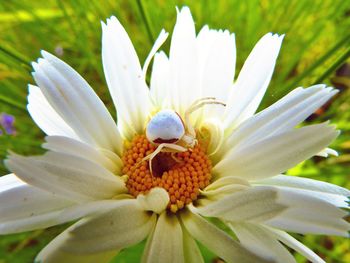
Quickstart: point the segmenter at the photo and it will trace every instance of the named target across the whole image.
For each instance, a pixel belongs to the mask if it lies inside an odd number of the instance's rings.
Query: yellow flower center
[[[197,199],[200,189],[204,189],[209,183],[211,178],[211,162],[206,154],[204,147],[200,142],[193,148],[185,152],[179,152],[175,153],[163,152],[159,153],[152,161],[152,168],[153,174],[151,174],[148,161],[142,161],[142,159],[152,153],[157,147],[149,142],[145,135],[139,135],[134,138],[129,146],[125,151],[122,160],[124,165],[123,169],[123,173],[129,175],[126,184],[130,194],[136,197],[140,194],[147,194],[149,190],[155,187],[159,187],[163,188],[168,192],[170,199],[168,208],[171,212],[175,213],[186,205]]]

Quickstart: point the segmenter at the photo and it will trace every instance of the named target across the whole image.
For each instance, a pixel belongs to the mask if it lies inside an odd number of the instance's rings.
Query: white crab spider
[[[152,160],[158,153],[166,151],[167,152],[184,152],[195,146],[197,142],[195,129],[190,122],[190,114],[207,104],[219,104],[225,106],[225,104],[216,100],[214,97],[206,97],[196,100],[185,112],[185,121],[183,121],[179,114],[173,110],[169,109],[163,109],[151,118],[146,128],[146,138],[152,143],[158,145],[157,149],[152,153],[145,157],[142,161],[149,160],[149,167],[152,175]]]

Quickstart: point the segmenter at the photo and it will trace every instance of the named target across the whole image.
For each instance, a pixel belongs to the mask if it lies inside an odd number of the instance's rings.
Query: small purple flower
[[[15,121],[15,117],[12,115],[5,113],[1,113],[0,116],[0,124],[5,132],[7,134],[11,135],[15,135],[16,131],[14,125]],[[4,133],[2,132],[4,131],[0,130],[0,135]]]

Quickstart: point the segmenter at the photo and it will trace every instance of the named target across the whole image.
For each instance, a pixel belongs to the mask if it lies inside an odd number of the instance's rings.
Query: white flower
[[[0,233],[5,234],[38,229],[80,219],[56,238],[38,255],[37,260],[44,262],[107,262],[121,250],[147,238],[143,262],[204,262],[195,239],[227,262],[296,262],[284,245],[300,253],[313,262],[324,262],[321,258],[284,231],[346,236],[350,226],[343,218],[347,214],[340,207],[347,207],[346,201],[350,191],[335,185],[304,178],[281,175],[289,168],[317,154],[335,153],[326,148],[338,134],[334,127],[324,123],[296,129],[298,125],[336,93],[334,89],[321,85],[296,89],[268,108],[255,114],[272,75],[283,37],[277,35],[267,34],[258,42],[245,63],[236,81],[234,81],[235,59],[235,37],[227,31],[212,30],[205,25],[197,36],[189,9],[185,7],[179,12],[171,41],[169,57],[157,51],[168,35],[162,31],[142,69],[132,44],[124,29],[114,16],[102,24],[102,57],[107,83],[117,110],[118,120],[116,124],[101,101],[83,78],[69,66],[54,56],[44,51],[37,63],[33,63],[33,76],[38,86],[29,86],[28,109],[35,122],[48,135],[44,146],[48,151],[43,156],[23,157],[12,153],[5,162],[13,173],[0,178]],[[168,150],[174,145],[185,148],[184,152],[169,153],[162,151],[152,159],[153,175],[146,160],[157,146],[146,140],[145,131],[148,123],[156,113],[166,109],[174,111],[184,120],[185,136],[179,142],[171,142],[162,150]],[[211,96],[227,105],[203,105],[186,120],[186,112],[194,101]],[[213,224],[207,217],[217,218],[236,234],[239,241]],[[146,86],[145,77],[147,67],[154,55],[150,89]],[[151,134],[164,134],[160,122],[156,122]],[[184,135],[180,126],[179,131],[170,130],[178,137]],[[191,132],[191,124],[196,129]]]

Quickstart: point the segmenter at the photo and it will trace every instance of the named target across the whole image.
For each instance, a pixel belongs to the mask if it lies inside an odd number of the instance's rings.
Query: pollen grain
[[[148,161],[142,161],[142,159],[153,152],[157,147],[150,143],[144,135],[137,135],[131,142],[126,149],[122,158],[123,164],[123,173],[127,175],[128,179],[126,185],[130,194],[136,197],[140,194],[147,194],[149,190],[155,187],[159,187],[163,188],[168,192],[170,199],[168,208],[171,212],[175,213],[186,205],[197,199],[199,194],[199,190],[204,188],[210,183],[212,166],[210,160],[207,156],[204,147],[199,143],[193,148],[185,152],[169,153],[171,152],[161,152],[153,159],[152,164],[153,175],[151,174]]]

